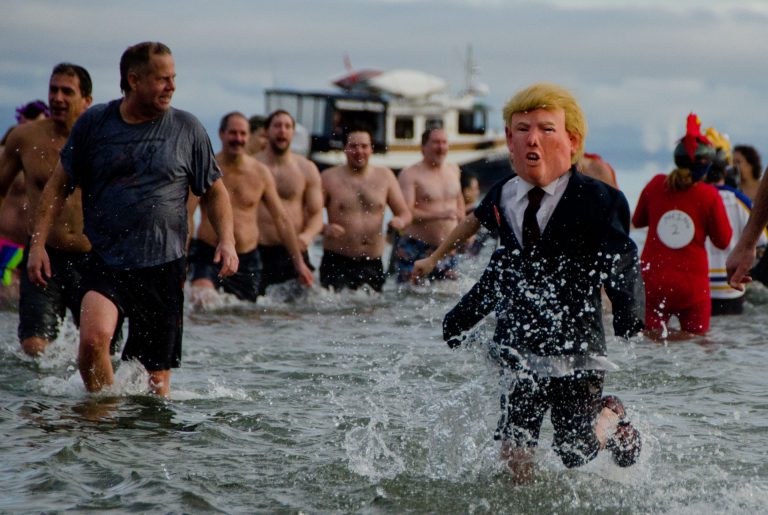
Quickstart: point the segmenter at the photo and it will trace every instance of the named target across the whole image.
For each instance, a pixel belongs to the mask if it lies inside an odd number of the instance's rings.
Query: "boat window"
[[[414,121],[412,117],[407,117],[399,116],[395,118],[395,139],[403,139],[412,140],[414,137]]]
[[[458,125],[458,130],[460,134],[484,134],[486,130],[487,116],[486,110],[481,106],[477,106],[472,110],[464,110],[459,112]]]
[[[311,134],[321,133],[323,129],[325,108],[325,99],[320,97],[305,96],[301,98],[299,117],[299,122],[309,130]]]
[[[289,112],[292,116],[297,117],[299,110],[299,98],[296,94],[286,93],[273,93],[267,97],[268,102],[267,104],[267,108],[270,113],[276,110],[281,109]]]
[[[373,104],[369,102],[364,106],[365,110],[358,110],[338,109],[339,106],[355,107],[341,101],[336,101],[337,108],[331,113],[330,124],[329,144],[331,148],[341,149],[343,146],[344,135],[351,130],[358,128],[366,129],[372,133],[373,141],[374,151],[380,151],[384,146],[385,139],[384,134],[384,125],[385,113],[381,104]]]
[[[444,126],[442,118],[428,118],[425,125],[425,129],[442,129]]]

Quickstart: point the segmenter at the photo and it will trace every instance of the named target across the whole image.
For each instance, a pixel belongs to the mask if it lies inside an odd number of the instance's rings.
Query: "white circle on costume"
[[[660,219],[657,226],[657,233],[662,243],[672,249],[679,249],[685,247],[694,239],[695,227],[693,219],[686,212],[679,210],[670,210],[663,215]]]

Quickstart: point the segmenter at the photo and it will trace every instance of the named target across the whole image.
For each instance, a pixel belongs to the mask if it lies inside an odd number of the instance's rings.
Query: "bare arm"
[[[399,184],[393,173],[390,170],[391,176],[389,183],[389,188],[387,198],[387,202],[393,214],[393,218],[389,221],[389,227],[397,230],[401,230],[408,226],[412,220],[412,216],[404,197]]]
[[[743,290],[745,283],[751,282],[752,278],[748,275],[755,258],[755,247],[762,231],[768,221],[768,175],[764,174],[761,180],[749,219],[739,240],[727,259],[726,266],[729,283],[734,289]]]
[[[443,258],[450,252],[468,240],[472,235],[476,234],[480,227],[480,222],[472,213],[463,219],[451,232],[433,253],[429,256],[415,262],[412,276],[414,280],[427,275],[432,271],[439,261]]]
[[[67,196],[68,176],[59,162],[43,190],[33,224],[34,228],[31,236],[27,269],[29,278],[32,283],[43,287],[48,286],[45,278],[51,276],[50,261],[45,246],[49,233],[56,219],[61,212]]]
[[[200,201],[217,236],[218,242],[214,257],[214,263],[221,263],[220,275],[224,277],[234,274],[238,268],[238,259],[235,248],[235,242],[233,228],[233,216],[229,196],[222,180],[218,178],[200,199]]]
[[[301,283],[309,287],[313,282],[313,278],[312,273],[306,265],[303,259],[301,247],[293,225],[289,222],[280,198],[277,192],[276,186],[272,174],[265,168],[262,177],[264,184],[264,192],[262,200],[270,213],[274,224],[283,243],[291,256],[295,268],[299,275],[299,279]]]
[[[19,138],[14,136],[14,130],[9,135],[7,142],[5,149],[0,153],[0,205],[2,198],[6,196],[11,185],[16,177],[22,169],[22,164],[18,152],[11,150],[16,148],[20,145]]]
[[[307,187],[304,194],[304,207],[305,221],[303,230],[297,235],[303,250],[307,249],[314,239],[323,229],[323,219],[322,215],[323,207],[323,196],[320,173],[315,165],[310,162],[308,167],[307,180]]]

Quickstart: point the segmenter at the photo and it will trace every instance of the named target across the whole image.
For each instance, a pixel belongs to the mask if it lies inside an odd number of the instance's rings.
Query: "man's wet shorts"
[[[53,341],[58,335],[60,324],[69,308],[75,323],[79,327],[80,305],[84,293],[81,284],[82,275],[89,259],[88,253],[62,251],[46,246],[46,250],[49,256],[52,275],[47,281],[47,287],[35,286],[29,279],[27,273],[20,273],[20,291],[18,336],[21,341],[33,336]],[[24,250],[22,261],[20,265],[21,270],[26,271],[29,248],[28,245]]]
[[[551,408],[551,420],[554,430],[553,447],[568,468],[583,465],[595,457],[599,449],[599,443],[594,432],[593,425],[599,413],[604,379],[604,371],[577,371],[572,375],[563,377],[539,378],[533,374],[520,372],[513,382],[509,393],[501,395],[501,407],[502,413],[494,438],[510,442],[517,447],[528,448],[537,447],[541,427],[546,411]]]
[[[395,254],[397,275],[397,282],[402,283],[409,282],[413,271],[415,261],[425,258],[435,251],[437,247],[428,244],[418,239],[407,236],[403,236],[398,240]],[[450,255],[439,261],[436,267],[428,277],[431,280],[447,279],[456,268],[457,264],[457,259],[455,255]]]
[[[353,258],[325,249],[320,266],[320,281],[322,286],[326,288],[332,288],[338,291],[343,288],[356,289],[368,285],[374,290],[380,292],[385,281],[385,277],[381,258],[371,258],[363,257]]]
[[[2,270],[2,276],[1,281],[3,286],[9,286],[12,284],[14,271],[18,269],[18,265],[22,262],[24,251],[24,246],[4,239],[0,238],[0,267]]]
[[[274,284],[280,284],[298,278],[298,273],[295,269],[290,255],[287,249],[283,246],[258,245],[257,249],[262,263],[262,268],[261,279],[259,289],[259,295],[264,295],[267,287]],[[304,251],[303,256],[305,263],[310,270],[314,271],[314,266],[310,263],[308,253]]]
[[[181,258],[161,265],[133,270],[122,270],[111,268],[100,258],[94,254],[87,273],[83,278],[84,291],[95,291],[109,299],[117,308],[120,314],[128,318],[128,338],[122,353],[122,360],[137,359],[149,371],[167,370],[179,366],[181,361],[184,299],[183,286],[185,279],[185,259]]]
[[[188,260],[190,281],[201,279],[208,279],[214,284],[216,288],[233,295],[242,300],[256,302],[258,296],[262,267],[260,257],[256,249],[247,253],[238,254],[239,262],[238,271],[230,277],[219,277],[220,265],[213,262],[216,248],[200,240],[191,240]]]

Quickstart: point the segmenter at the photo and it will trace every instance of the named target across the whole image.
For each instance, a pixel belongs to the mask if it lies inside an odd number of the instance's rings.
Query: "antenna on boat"
[[[465,87],[464,94],[473,95],[485,95],[488,93],[488,89],[487,85],[476,81],[477,75],[479,74],[480,68],[474,57],[473,48],[471,44],[467,44],[467,48],[465,62]]]

